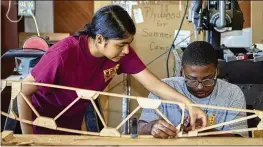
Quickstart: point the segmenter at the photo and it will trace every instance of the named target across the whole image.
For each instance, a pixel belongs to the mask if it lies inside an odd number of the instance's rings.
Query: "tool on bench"
[[[253,44],[251,49],[248,49],[248,55],[251,55],[255,63],[256,62],[263,61],[263,51],[259,49],[258,49],[256,44]]]
[[[14,72],[16,72],[20,75],[18,80],[25,78],[25,76],[29,74],[31,70],[39,60],[45,53],[49,47],[49,45],[47,42],[48,38],[47,37],[43,38],[45,37],[32,36],[25,41],[22,48],[15,49],[11,49],[4,54],[1,58],[15,58],[16,67],[14,68]],[[18,58],[21,62],[19,65],[18,62]]]
[[[224,56],[224,60],[227,62],[242,60],[247,60],[249,59],[253,61],[254,62],[256,62],[263,61],[263,52],[255,47],[257,46],[255,45],[253,45],[253,48],[245,48],[245,52],[241,53],[237,53],[235,54],[231,51],[232,50],[226,47],[223,50]]]

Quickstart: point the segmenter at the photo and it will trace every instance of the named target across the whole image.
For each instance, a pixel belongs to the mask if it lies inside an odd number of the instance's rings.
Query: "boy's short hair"
[[[195,41],[188,45],[183,54],[182,59],[182,66],[188,65],[193,66],[205,66],[210,64],[214,64],[216,67],[218,64],[217,54],[216,52],[212,45],[210,43],[203,41]]]

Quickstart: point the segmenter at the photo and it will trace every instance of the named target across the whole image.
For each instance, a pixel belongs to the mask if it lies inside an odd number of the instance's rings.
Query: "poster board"
[[[263,44],[263,1],[251,1],[251,19],[252,35],[252,43],[256,43]]]

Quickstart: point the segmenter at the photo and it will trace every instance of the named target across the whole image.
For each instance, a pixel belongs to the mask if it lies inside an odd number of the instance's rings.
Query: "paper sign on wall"
[[[129,14],[132,18],[132,7],[133,5],[137,5],[137,1],[112,1],[113,6],[114,5],[118,5],[125,9]]]
[[[178,34],[177,38],[174,42],[174,45],[177,45],[181,47],[187,47],[187,46],[190,42],[190,30],[180,30],[179,34]],[[175,35],[177,34],[178,30],[175,30]]]
[[[135,22],[135,23],[139,24],[137,23],[141,23],[144,22],[142,12],[143,11],[139,8],[135,8],[137,9],[133,9],[134,16]]]

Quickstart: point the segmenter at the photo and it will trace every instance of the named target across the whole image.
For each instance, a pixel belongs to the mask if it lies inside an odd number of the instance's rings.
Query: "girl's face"
[[[123,57],[128,54],[129,54],[129,44],[133,41],[134,37],[133,35],[128,35],[130,36],[124,39],[110,39],[106,41],[102,41],[98,47],[99,52],[105,56],[109,59],[115,62],[117,62]]]

